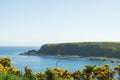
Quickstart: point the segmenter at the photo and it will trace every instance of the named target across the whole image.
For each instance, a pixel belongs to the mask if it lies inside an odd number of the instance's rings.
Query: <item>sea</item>
[[[113,63],[109,61],[94,61],[82,58],[78,59],[79,58],[75,59],[69,59],[52,57],[38,56],[30,56],[18,55],[20,54],[28,51],[29,50],[33,50],[33,49],[37,50],[40,49],[41,46],[36,46],[38,47],[34,46],[0,46],[0,58],[3,57],[10,57],[11,59],[12,65],[15,66],[15,67],[23,72],[24,72],[25,65],[26,66],[27,66],[32,69],[33,72],[35,73],[39,72],[43,72],[47,69],[45,68],[53,68],[58,67],[64,69],[71,70],[69,71],[73,72],[77,70],[81,70],[86,67],[84,67],[84,66],[89,64],[101,66],[105,64],[110,64],[110,68],[113,69],[114,67],[115,66],[119,64],[120,63],[115,62]]]

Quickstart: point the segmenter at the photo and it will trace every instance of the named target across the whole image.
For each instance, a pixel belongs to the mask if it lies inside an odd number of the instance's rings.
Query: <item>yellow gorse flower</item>
[[[2,72],[11,74],[16,76],[23,77],[27,77],[31,78],[28,80],[113,80],[113,77],[115,74],[116,73],[120,74],[120,65],[114,67],[114,70],[111,70],[109,67],[111,66],[108,64],[106,64],[102,66],[86,65],[84,69],[80,71],[81,70],[74,71],[76,72],[71,72],[68,70],[64,70],[60,68],[56,67],[58,68],[51,69],[47,68],[45,72],[39,72],[36,74],[35,75],[29,67],[25,67],[25,72],[23,75],[22,72],[15,67],[12,66],[11,61],[9,57],[5,57],[7,58],[0,58],[0,70],[1,74]]]
[[[4,70],[4,68],[2,64],[0,64],[0,71]]]

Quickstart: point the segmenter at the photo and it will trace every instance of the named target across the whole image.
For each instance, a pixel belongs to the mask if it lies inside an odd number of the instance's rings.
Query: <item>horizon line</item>
[[[42,43],[40,44],[39,42],[38,44],[22,44],[20,45],[20,43],[13,43],[12,45],[11,43],[6,43],[6,44],[0,44],[0,46],[3,46],[3,47],[6,46],[7,47],[7,46],[16,46],[16,47],[23,46],[23,47],[26,46],[26,47],[32,47],[32,46],[34,47],[35,46],[38,47],[44,45],[44,44],[56,44],[56,43],[59,44],[59,43],[78,43],[81,42],[82,43],[82,42],[116,42],[117,43],[117,42],[120,42],[120,41],[72,41],[70,42],[69,40],[68,42],[51,42],[51,43],[49,42],[49,43],[47,42],[46,43]],[[38,45],[39,44],[39,45]]]

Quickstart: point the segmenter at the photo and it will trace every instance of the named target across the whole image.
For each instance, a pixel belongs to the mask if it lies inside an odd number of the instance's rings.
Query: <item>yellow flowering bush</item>
[[[76,72],[72,73],[73,78],[77,80],[80,80],[81,76],[82,73],[78,70],[79,71],[74,71]]]
[[[38,80],[46,80],[46,74],[41,72],[38,72],[36,75]]]
[[[82,78],[85,80],[94,80],[94,75],[93,71],[96,66],[97,65],[85,65],[85,67],[82,71]]]
[[[4,69],[3,65],[0,63],[0,71],[3,71]]]
[[[111,80],[109,79],[113,78],[114,74],[114,71],[109,69],[109,64],[107,64],[103,66],[98,66],[94,68],[94,73],[95,77],[99,80]]]
[[[81,70],[74,71],[76,72],[71,72],[68,70],[64,70],[60,68],[57,68],[59,67],[53,69],[47,68],[45,72],[39,72],[35,74],[33,72],[28,66],[25,67],[25,71],[24,75],[20,70],[19,71],[16,67],[12,66],[11,61],[9,57],[4,57],[6,58],[0,58],[0,79],[3,80],[114,80],[116,79],[112,79],[115,77],[116,73],[117,73],[120,78],[120,65],[114,67],[114,70],[112,70],[108,67],[111,65],[107,64],[103,65],[104,66],[89,65],[85,65],[85,68],[80,71]]]
[[[0,62],[2,65],[2,66],[6,67],[10,67],[11,65],[11,59],[8,57],[4,57],[6,58],[0,58]]]
[[[65,70],[62,77],[64,80],[72,80],[71,75],[72,75],[70,71],[66,70]]]
[[[4,57],[6,58],[0,58],[0,71],[2,71],[16,75],[21,75],[22,74],[21,71],[11,65],[11,61],[9,57]]]

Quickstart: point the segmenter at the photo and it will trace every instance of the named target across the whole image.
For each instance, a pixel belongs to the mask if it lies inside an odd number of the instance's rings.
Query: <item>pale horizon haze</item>
[[[0,0],[0,46],[40,46],[41,44],[54,43],[76,42],[89,42],[98,41],[103,42],[101,41],[107,42],[107,41],[111,42],[115,41],[120,42],[120,0]]]

